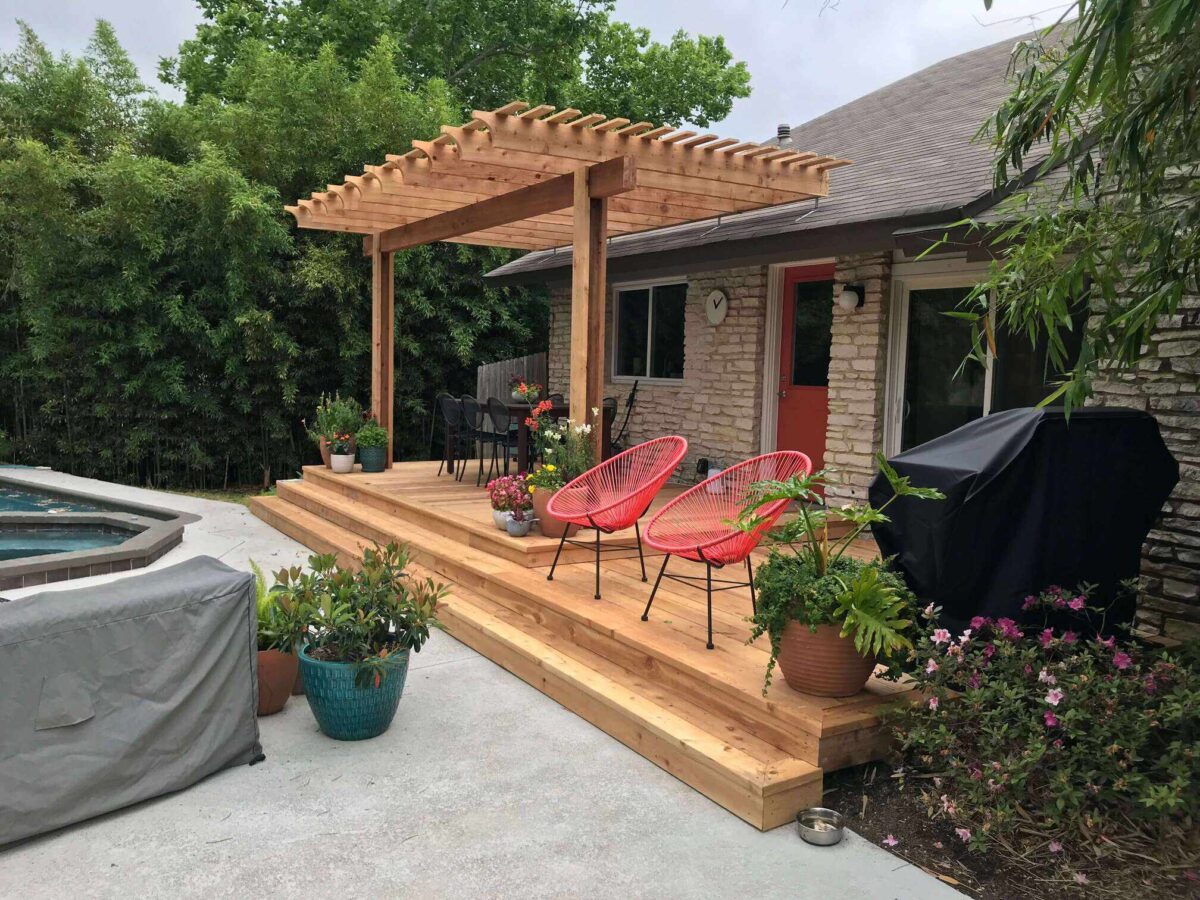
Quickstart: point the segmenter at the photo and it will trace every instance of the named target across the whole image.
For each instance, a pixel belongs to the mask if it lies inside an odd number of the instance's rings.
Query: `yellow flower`
[[[545,464],[544,467],[547,471],[552,471],[550,472],[556,471],[556,467],[552,464]]]
[[[532,484],[531,483],[528,487],[529,494],[533,494],[536,490],[536,485]]]

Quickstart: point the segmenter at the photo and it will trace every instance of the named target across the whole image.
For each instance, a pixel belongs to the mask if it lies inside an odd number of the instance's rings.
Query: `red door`
[[[834,265],[827,264],[787,268],[783,280],[776,448],[801,450],[810,457],[815,471],[823,467],[828,416],[828,376],[831,340]]]

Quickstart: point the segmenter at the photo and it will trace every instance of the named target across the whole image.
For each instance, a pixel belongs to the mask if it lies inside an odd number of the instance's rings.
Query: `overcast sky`
[[[1058,0],[995,0],[992,11],[985,14],[983,0],[742,0],[617,0],[617,17],[649,29],[655,39],[666,41],[680,27],[691,33],[723,34],[735,57],[748,63],[752,79],[752,97],[736,103],[730,116],[716,128],[722,135],[750,140],[770,137],[780,121],[795,125],[946,57],[1004,40],[1053,22],[1069,4]],[[157,82],[156,62],[192,34],[200,15],[192,0],[0,0],[0,48],[11,51],[16,41],[16,18],[25,19],[52,50],[79,53],[86,45],[96,17],[108,18],[145,78],[163,94],[173,94]]]

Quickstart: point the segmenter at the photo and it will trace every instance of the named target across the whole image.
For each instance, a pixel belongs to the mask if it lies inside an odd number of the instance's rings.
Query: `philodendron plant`
[[[794,501],[797,511],[769,533],[770,558],[756,569],[757,608],[752,620],[751,642],[767,634],[772,645],[763,691],[770,685],[785,629],[793,621],[806,625],[815,633],[819,625],[838,625],[842,637],[850,638],[859,654],[873,656],[897,673],[901,654],[911,649],[912,610],[916,601],[900,577],[882,560],[863,561],[847,554],[856,539],[874,523],[889,521],[885,510],[899,498],[944,499],[937,489],[916,487],[879,456],[878,463],[894,494],[878,508],[865,504],[829,508],[819,489],[831,483],[826,469],[792,477],[784,481],[763,481],[752,484],[736,526],[751,533],[763,524],[758,509],[781,500]],[[831,537],[829,526],[837,521],[848,526],[840,537]]]

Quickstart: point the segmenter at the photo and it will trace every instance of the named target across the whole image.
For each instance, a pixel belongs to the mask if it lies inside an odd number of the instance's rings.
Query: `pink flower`
[[[1060,609],[1066,607],[1066,602],[1060,597],[1054,601],[1054,607]]]
[[[956,806],[953,801],[949,799],[947,795],[943,794],[940,798],[943,812],[952,816],[956,813]]]
[[[983,654],[986,659],[991,659],[994,655],[996,651],[995,644],[989,643],[984,647]]]
[[[1063,849],[1062,843],[1056,840],[1051,840],[1048,846],[1049,852],[1055,854],[1061,853]]]
[[[1062,739],[1055,739],[1053,742],[1053,746],[1057,749],[1062,749],[1064,745]]]
[[[1077,596],[1070,600],[1067,605],[1071,610],[1076,611],[1083,610],[1086,604],[1086,599],[1082,596]]]
[[[1146,694],[1151,695],[1155,694],[1157,689],[1157,684],[1153,674],[1147,674],[1144,680],[1144,689]]]
[[[939,841],[935,841],[933,845],[936,849],[944,849],[944,844]]]
[[[928,706],[930,710],[936,711],[939,706],[939,702],[937,696],[930,698],[928,702]]]
[[[1103,647],[1107,649],[1115,649],[1115,636],[1111,636],[1107,638],[1102,640],[1098,639],[1099,644]]]
[[[991,622],[988,618],[980,616],[975,616],[970,621],[969,625],[972,630],[978,630]]]
[[[964,630],[959,639],[960,644],[966,644],[969,640],[973,630],[969,628]]]
[[[927,618],[933,618],[935,611],[934,604],[930,603],[925,607],[923,611],[923,615]]]
[[[1063,643],[1068,645],[1073,644],[1078,641],[1078,635],[1074,632],[1069,630],[1064,632],[1062,639]]]
[[[890,848],[897,846],[899,842],[893,835],[889,833],[883,840],[882,838],[881,844]]]
[[[1060,689],[1054,688],[1049,691],[1045,697],[1045,702],[1052,706],[1057,706],[1065,696],[1064,692]]]
[[[950,633],[947,629],[939,628],[933,632],[932,639],[934,644],[940,644],[948,642],[951,637]]]
[[[979,671],[974,671],[968,682],[968,686],[972,689],[978,689],[981,685],[981,677]]]
[[[971,831],[967,828],[960,827],[955,829],[955,834],[959,837],[962,842],[966,843],[970,841],[971,837]]]
[[[1120,670],[1125,670],[1132,664],[1132,660],[1130,656],[1123,651],[1119,651],[1114,654],[1112,661],[1114,666]]]
[[[1028,611],[1034,607],[1037,602],[1037,598],[1032,595],[1028,595],[1024,600],[1021,607],[1022,611]]]
[[[1032,674],[1033,670],[1031,665],[1027,664],[1024,667],[1024,674],[1028,675]]]
[[[1081,872],[1076,872],[1073,877],[1075,882],[1080,885],[1085,885],[1089,883],[1087,875]]]
[[[981,769],[977,766],[972,766],[970,769],[970,775],[972,779],[977,781],[982,780],[983,774]]]
[[[1053,728],[1059,726],[1059,721],[1053,712],[1047,709],[1043,714],[1044,721],[1046,728]]]
[[[1043,668],[1039,673],[1038,678],[1039,682],[1052,685],[1056,684],[1056,677]]]
[[[1052,629],[1046,628],[1041,633],[1039,637],[1039,643],[1044,648],[1048,648],[1054,640]]]
[[[1009,618],[1000,618],[996,620],[996,625],[1000,632],[1002,637],[1012,641],[1017,641],[1021,639],[1022,633],[1015,621]]]
[[[953,644],[947,647],[946,652],[947,656],[961,656],[962,652],[962,648],[961,645]]]
[[[926,674],[931,674],[938,671],[939,667],[937,663],[934,659],[930,658],[925,669]]]

